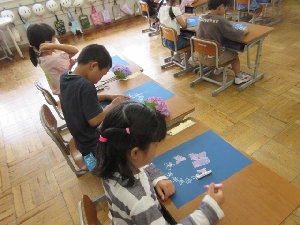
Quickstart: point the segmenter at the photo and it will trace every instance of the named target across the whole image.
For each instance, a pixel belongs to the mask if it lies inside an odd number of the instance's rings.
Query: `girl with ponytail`
[[[27,36],[29,43],[29,51],[30,59],[32,63],[36,68],[38,63],[43,70],[53,94],[58,95],[60,94],[60,77],[63,72],[69,69],[74,65],[75,61],[71,59],[78,51],[77,47],[70,45],[60,44],[55,37],[55,31],[52,27],[47,24],[43,23],[36,23],[29,26],[27,30]],[[56,50],[60,50],[57,54]]]

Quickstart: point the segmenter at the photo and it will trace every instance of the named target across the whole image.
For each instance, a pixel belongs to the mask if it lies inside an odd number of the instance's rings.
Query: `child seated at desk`
[[[163,216],[158,198],[165,202],[176,190],[172,182],[154,165],[149,163],[155,157],[156,147],[160,141],[164,139],[166,135],[166,125],[165,118],[160,113],[141,103],[129,100],[121,103],[112,109],[105,117],[100,130],[100,134],[96,157],[97,163],[92,172],[92,174],[102,179],[102,182],[108,202],[112,224],[125,225],[129,224],[158,225],[164,225],[168,224]],[[210,184],[209,189],[201,204],[193,213],[182,220],[179,224],[187,224],[210,225],[215,223],[225,215],[219,206],[224,201],[223,190],[215,188],[214,184]]]
[[[200,16],[198,28],[196,36],[202,38],[207,39],[214,40],[220,43],[223,38],[229,39],[233,41],[240,42],[243,38],[248,32],[248,28],[241,30],[235,29],[224,17],[225,12],[227,7],[227,0],[208,0],[208,6],[209,12]],[[232,61],[231,64],[233,70],[235,74],[235,83],[240,84],[249,81],[251,78],[251,76],[244,74],[240,71],[240,61],[237,52],[225,49],[219,57],[219,66],[226,65],[227,62]],[[210,66],[216,66],[215,57],[203,54],[198,54],[198,60],[205,65]],[[221,70],[214,70],[215,75],[218,75],[223,71]]]
[[[251,10],[255,11],[254,20],[255,21],[257,21],[261,19],[261,15],[263,8],[264,7],[255,0],[249,0],[251,1],[249,10]],[[237,3],[236,6],[237,10],[243,11],[247,11],[248,9],[248,4],[241,4]],[[252,22],[252,18],[251,20],[248,22]]]
[[[83,48],[77,59],[78,64],[74,71],[67,71],[62,74],[60,78],[60,97],[63,114],[68,128],[75,141],[76,148],[79,150],[84,157],[95,152],[99,136],[96,128],[100,125],[108,111],[124,100],[130,97],[123,95],[97,95],[95,85],[108,71],[112,65],[112,59],[109,53],[103,45],[91,44]],[[99,101],[103,101],[108,100],[113,101],[103,109],[102,108]]]
[[[148,4],[149,14],[150,18],[154,21],[152,24],[152,26],[156,26],[156,24],[158,21],[157,15],[160,8],[163,3],[163,0],[142,0],[142,2],[146,2]],[[144,13],[143,11],[143,16],[148,16],[145,11]]]

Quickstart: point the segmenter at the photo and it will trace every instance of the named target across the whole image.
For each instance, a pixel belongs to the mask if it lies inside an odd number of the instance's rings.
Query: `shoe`
[[[262,16],[257,16],[259,17],[254,18],[254,23],[258,21],[261,21],[262,20]],[[250,21],[249,19],[249,23],[252,23],[252,18]]]
[[[216,75],[221,75],[219,74],[223,73],[224,67],[218,67],[220,68],[215,68],[213,72],[215,76]]]
[[[235,77],[235,84],[239,84],[247,82],[251,79],[251,76],[243,74],[242,77]]]
[[[172,57],[172,60],[179,62],[181,62],[180,55],[176,54]]]
[[[192,58],[191,56],[188,60],[189,65],[191,65],[193,67],[198,65],[198,63],[192,59]]]

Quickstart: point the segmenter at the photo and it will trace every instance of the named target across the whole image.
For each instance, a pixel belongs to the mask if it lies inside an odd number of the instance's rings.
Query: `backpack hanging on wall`
[[[82,29],[85,29],[90,27],[90,23],[87,15],[84,15],[82,11],[82,8],[80,8],[81,12],[81,16],[80,14],[79,19]]]
[[[57,15],[55,15],[56,19],[56,21],[54,23],[55,28],[59,36],[60,35],[64,35],[66,32],[65,26],[63,21],[58,19]]]
[[[124,0],[124,3],[122,7],[120,8],[123,13],[124,11],[124,13],[129,15],[133,15],[133,13],[126,3],[126,0]]]
[[[138,0],[136,0],[136,1],[134,5],[134,14],[135,16],[140,15],[142,14],[140,8],[140,4]]]
[[[116,0],[114,0],[114,5],[112,6],[113,16],[114,14],[114,19],[115,21],[120,19],[121,17],[120,5],[118,4],[117,4]]]
[[[98,13],[93,5],[91,7],[91,14],[90,16],[92,21],[95,26],[100,25],[102,24],[99,13]]]
[[[103,10],[101,11],[101,15],[102,13],[104,23],[110,23],[111,21],[110,15],[108,11],[105,7],[104,2],[104,0],[102,2]]]

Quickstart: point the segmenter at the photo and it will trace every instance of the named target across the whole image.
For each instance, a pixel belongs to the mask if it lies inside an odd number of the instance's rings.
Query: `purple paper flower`
[[[112,68],[112,70],[117,77],[121,79],[125,79],[128,76],[132,74],[132,73],[128,67],[126,66],[121,65],[117,64]]]
[[[145,104],[152,108],[157,110],[158,111],[163,115],[166,117],[168,117],[170,115],[170,111],[168,107],[161,97],[157,97],[153,96],[155,97],[149,97],[145,102]]]

